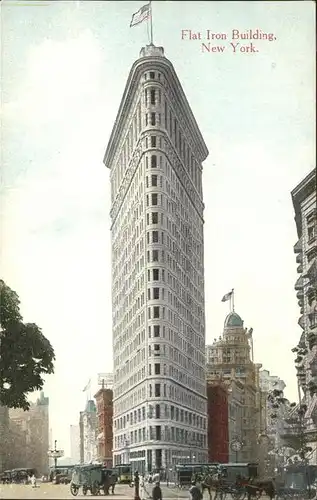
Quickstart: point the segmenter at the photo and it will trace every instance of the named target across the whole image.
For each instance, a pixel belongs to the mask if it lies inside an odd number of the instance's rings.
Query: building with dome
[[[253,362],[252,343],[252,329],[248,330],[244,326],[244,322],[236,312],[232,311],[226,317],[222,336],[214,340],[213,344],[206,346],[207,368],[207,389],[218,384],[226,387],[228,396],[227,400],[228,408],[228,448],[229,462],[249,462],[258,460],[258,438],[260,431],[260,413],[261,395],[259,385],[259,370],[261,366]],[[209,442],[209,449],[214,446],[214,442]],[[212,420],[209,425],[214,425]]]
[[[207,405],[205,367],[205,308],[204,287],[203,218],[202,165],[208,155],[208,151],[173,65],[164,55],[164,49],[150,44],[142,49],[139,57],[132,66],[104,158],[104,165],[110,169],[111,201],[113,357],[114,367],[113,398],[113,452],[114,464],[131,463],[134,470],[143,473],[191,461],[204,464],[207,459]]]

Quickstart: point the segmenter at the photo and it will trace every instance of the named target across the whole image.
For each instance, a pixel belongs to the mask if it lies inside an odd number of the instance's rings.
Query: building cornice
[[[114,125],[103,160],[106,167],[111,168],[116,150],[128,115],[143,72],[153,69],[160,69],[169,82],[171,88],[175,88],[175,95],[177,95],[178,101],[183,111],[184,116],[193,138],[199,155],[199,161],[202,162],[206,159],[209,153],[198,126],[181,85],[174,68],[171,62],[163,56],[144,56],[135,61],[130,71],[124,92]]]
[[[292,200],[295,212],[295,220],[297,228],[298,237],[300,238],[302,233],[301,206],[302,202],[312,194],[316,189],[316,171],[314,168],[291,192]]]

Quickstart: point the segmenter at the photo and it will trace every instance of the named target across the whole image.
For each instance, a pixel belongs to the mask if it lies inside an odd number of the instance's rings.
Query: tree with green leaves
[[[54,350],[50,342],[42,333],[40,328],[35,323],[24,323],[20,310],[20,301],[17,293],[9,288],[2,279],[0,282],[0,405],[12,408],[22,408],[28,411],[30,404],[27,399],[28,393],[43,389],[45,375],[54,373],[54,363],[55,357]]]
[[[283,391],[275,389],[269,393],[268,398],[272,411],[271,415],[270,415],[273,420],[279,418],[278,412],[281,407],[285,406],[289,408],[288,414],[284,416],[285,426],[283,436],[284,446],[294,450],[294,454],[298,454],[302,462],[306,464],[308,454],[312,452],[312,448],[308,446],[306,442],[304,418],[307,410],[307,405],[301,402],[299,403],[290,403],[284,396]]]

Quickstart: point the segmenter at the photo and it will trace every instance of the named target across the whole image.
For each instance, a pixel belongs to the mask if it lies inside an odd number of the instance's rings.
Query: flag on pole
[[[130,27],[132,27],[142,22],[150,17],[150,2],[142,7],[135,13],[133,14],[132,19],[130,25]]]
[[[224,295],[221,301],[224,302],[228,301],[228,299],[229,301],[233,293],[233,289],[232,291]]]
[[[91,380],[90,378],[86,386],[84,387],[83,392],[85,392],[89,389],[87,388],[90,388]]]

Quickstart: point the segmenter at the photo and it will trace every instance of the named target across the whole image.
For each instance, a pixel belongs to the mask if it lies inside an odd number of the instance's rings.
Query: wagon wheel
[[[79,491],[79,487],[72,483],[71,484],[70,489],[71,493],[73,496],[77,496]]]
[[[98,495],[100,491],[99,484],[96,482],[94,482],[91,488],[91,493],[93,496],[97,496]]]

